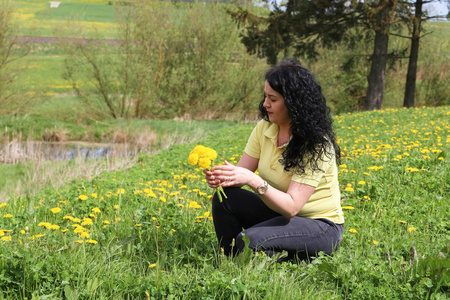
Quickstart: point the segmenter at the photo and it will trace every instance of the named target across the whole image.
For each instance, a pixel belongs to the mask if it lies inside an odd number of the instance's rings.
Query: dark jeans
[[[225,254],[230,255],[242,251],[245,246],[242,234],[250,238],[249,248],[258,251],[263,251],[270,255],[280,252],[284,250],[288,252],[288,259],[296,256],[300,259],[305,259],[316,256],[318,252],[323,251],[327,254],[330,254],[339,247],[343,232],[343,224],[338,224],[326,219],[311,219],[298,216],[288,219],[267,207],[255,193],[239,188],[232,187],[224,189],[228,198],[220,202],[216,193],[212,200],[212,213],[216,233],[220,247],[224,249]],[[231,246],[234,238],[235,245]]]

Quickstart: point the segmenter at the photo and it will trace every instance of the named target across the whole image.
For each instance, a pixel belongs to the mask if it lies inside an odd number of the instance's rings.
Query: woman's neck
[[[292,134],[290,126],[279,126],[279,130],[277,142],[278,146],[280,146],[286,143],[290,140],[291,134]]]

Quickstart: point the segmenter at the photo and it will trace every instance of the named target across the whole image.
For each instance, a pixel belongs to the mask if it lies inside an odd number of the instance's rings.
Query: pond
[[[0,163],[5,163],[12,164],[20,162],[29,161],[67,160],[78,158],[87,159],[124,156],[134,155],[139,153],[140,150],[127,144],[117,144],[78,142],[53,142],[31,141],[22,142],[17,140],[13,140],[9,141],[0,142]]]

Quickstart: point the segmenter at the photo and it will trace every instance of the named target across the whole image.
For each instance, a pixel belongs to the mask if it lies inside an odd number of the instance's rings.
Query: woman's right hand
[[[211,188],[217,188],[219,187],[221,183],[219,179],[214,176],[212,171],[210,170],[204,169],[203,172],[205,174],[205,178],[208,184]]]

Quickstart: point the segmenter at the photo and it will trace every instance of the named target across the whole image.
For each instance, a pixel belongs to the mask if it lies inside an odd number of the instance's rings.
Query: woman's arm
[[[306,203],[316,189],[312,186],[291,181],[287,193],[283,192],[273,187],[269,186],[265,194],[260,196],[260,197],[268,207],[286,217],[287,218],[291,218],[298,214],[298,213]],[[244,153],[243,157],[237,166],[225,162],[225,165],[214,167],[211,173],[211,177],[213,177],[217,188],[220,184],[222,187],[239,186],[247,185],[256,192],[258,188],[264,184],[264,180],[258,175],[253,172],[258,167],[254,165],[254,159]]]

